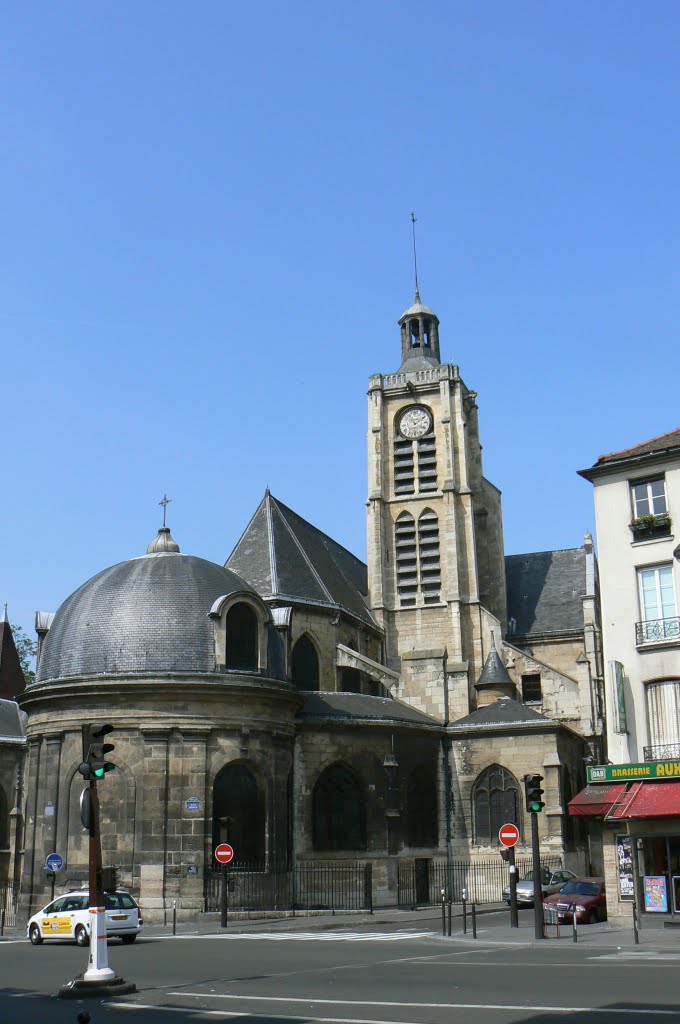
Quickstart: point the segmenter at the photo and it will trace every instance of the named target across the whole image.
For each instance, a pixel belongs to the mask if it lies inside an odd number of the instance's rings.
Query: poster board
[[[665,876],[643,876],[644,908],[646,912],[651,912],[668,913],[668,908],[667,884]]]
[[[618,834],[616,838],[617,864],[618,888],[620,901],[634,901],[633,857],[632,850],[632,837],[626,834]]]

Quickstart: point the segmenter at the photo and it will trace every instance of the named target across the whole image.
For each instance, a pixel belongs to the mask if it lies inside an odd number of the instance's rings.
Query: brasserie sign
[[[680,761],[663,761],[614,765],[588,766],[587,771],[587,783],[621,782],[632,781],[655,781],[673,778],[680,779]]]

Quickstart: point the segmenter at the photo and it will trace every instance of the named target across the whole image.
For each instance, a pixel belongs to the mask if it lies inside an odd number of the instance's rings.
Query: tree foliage
[[[21,626],[15,625],[11,625],[15,645],[25,679],[27,685],[32,683],[35,679],[34,660],[37,649],[37,644],[26,634]]]

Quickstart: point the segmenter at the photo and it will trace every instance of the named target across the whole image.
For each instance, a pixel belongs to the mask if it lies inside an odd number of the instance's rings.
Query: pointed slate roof
[[[680,457],[680,428],[671,431],[629,448],[616,452],[600,455],[592,467],[579,471],[579,475],[591,480],[602,471],[610,470],[622,465],[633,462],[646,462],[665,455]]]
[[[509,675],[506,667],[496,649],[495,640],[492,639],[492,644],[481,674],[475,685],[475,689],[479,691],[487,689],[510,689],[515,692],[515,685]]]
[[[25,690],[25,680],[16,648],[12,631],[5,609],[5,613],[0,621],[0,699],[12,701]]]
[[[339,610],[349,614],[374,629],[378,628],[367,606],[367,566],[344,548],[279,501],[268,490],[237,544],[225,563],[226,567],[248,582],[266,601],[309,604]]]

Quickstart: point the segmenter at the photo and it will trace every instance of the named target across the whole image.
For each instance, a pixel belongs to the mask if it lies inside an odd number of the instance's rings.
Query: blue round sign
[[[58,853],[52,853],[46,858],[45,865],[50,871],[55,872],[60,870],[63,866],[63,859]]]

